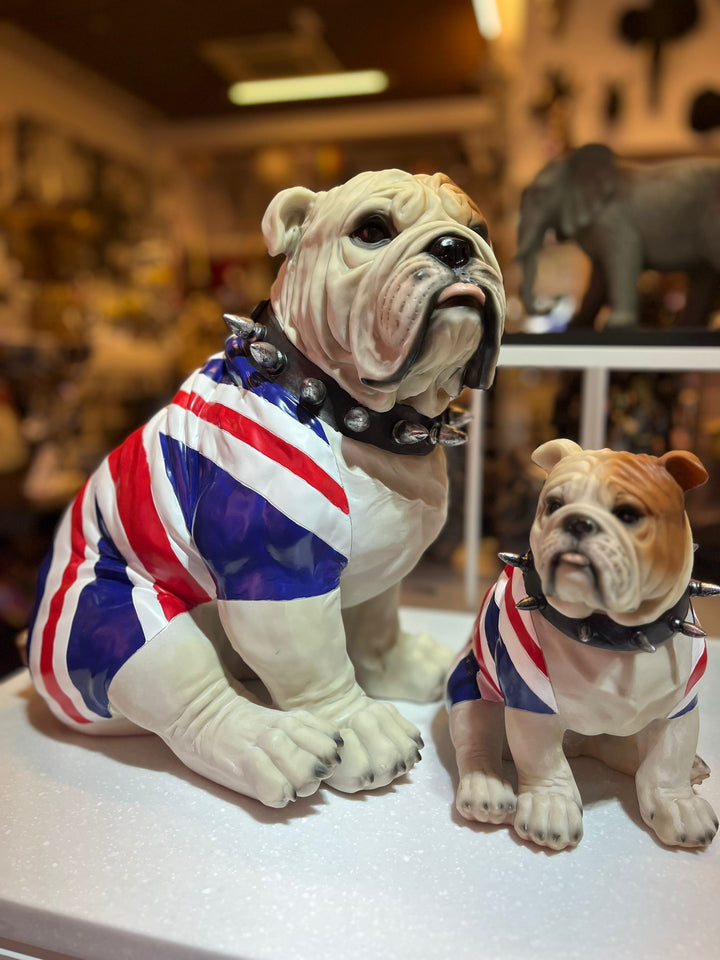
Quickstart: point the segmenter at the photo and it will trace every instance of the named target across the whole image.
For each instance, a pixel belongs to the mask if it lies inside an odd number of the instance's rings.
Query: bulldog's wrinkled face
[[[360,402],[376,410],[387,410],[397,401],[409,403],[424,414],[435,417],[464,386],[487,387],[492,382],[504,320],[505,300],[499,267],[489,244],[485,222],[472,201],[445,175],[414,176],[399,170],[363,173],[343,185],[318,195],[301,187],[283,191],[272,201],[262,223],[269,252],[287,255],[271,291],[272,306],[286,333],[302,351]]]
[[[571,441],[561,440],[545,444],[533,453],[533,460],[550,471],[541,493],[529,543],[547,600],[565,616],[584,617],[593,612],[604,612],[620,624],[631,625],[652,621],[676,602],[687,587],[692,567],[692,536],[684,508],[684,490],[703,482],[708,476],[698,459],[688,452],[674,451],[660,458],[607,450],[585,451]]]

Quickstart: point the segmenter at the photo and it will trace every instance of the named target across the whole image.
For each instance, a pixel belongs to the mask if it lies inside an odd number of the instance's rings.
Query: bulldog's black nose
[[[468,239],[455,236],[443,236],[434,240],[427,251],[433,257],[452,269],[462,266],[469,262],[473,254],[473,248]]]
[[[592,535],[597,532],[598,528],[595,522],[589,518],[581,515],[573,514],[564,519],[563,526],[564,530],[579,540],[585,537]]]

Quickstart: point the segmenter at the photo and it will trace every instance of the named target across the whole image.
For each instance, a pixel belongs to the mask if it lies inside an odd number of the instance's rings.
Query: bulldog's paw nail
[[[344,746],[344,741],[343,737],[339,734],[335,734],[333,739],[336,744],[339,748]]]
[[[317,764],[314,769],[313,773],[315,778],[322,779],[328,776],[330,772],[331,768],[324,764]]]

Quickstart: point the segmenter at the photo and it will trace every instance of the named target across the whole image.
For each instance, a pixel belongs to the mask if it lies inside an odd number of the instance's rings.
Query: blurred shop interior
[[[414,172],[445,171],[474,198],[485,214],[507,284],[509,333],[564,331],[589,278],[588,258],[572,243],[548,242],[539,256],[537,290],[555,305],[548,315],[530,317],[521,304],[515,251],[520,193],[544,164],[587,142],[603,142],[623,157],[644,160],[697,155],[720,157],[720,0],[396,0],[392,4],[371,0],[277,0],[273,3],[175,0],[4,0],[0,8],[0,665],[4,673],[17,663],[14,640],[31,612],[36,572],[62,510],[104,454],[169,399],[177,382],[224,343],[223,312],[245,313],[266,296],[275,269],[260,236],[261,214],[276,191],[295,184],[323,190],[364,170],[398,167]],[[482,540],[477,573],[482,582],[498,571],[497,550],[523,550],[541,480],[529,457],[536,445],[559,435],[578,439],[581,373],[574,371],[503,367],[484,405]],[[704,461],[712,480],[687,498],[698,548],[696,572],[702,579],[720,580],[720,372],[613,372],[606,411],[608,446],[659,455],[671,448],[690,448]],[[463,608],[465,452],[450,450],[451,510],[446,527],[406,588],[406,603]],[[257,79],[369,70],[385,72],[388,86],[373,95],[266,105],[236,105],[227,96],[231,84]],[[686,295],[683,276],[646,274],[641,279],[641,321],[660,339],[675,328]],[[706,326],[720,332],[720,299]]]

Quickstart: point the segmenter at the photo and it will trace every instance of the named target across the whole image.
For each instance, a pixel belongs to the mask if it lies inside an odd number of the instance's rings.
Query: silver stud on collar
[[[263,371],[271,376],[279,374],[285,367],[287,362],[284,354],[273,345],[264,341],[250,342],[249,351],[251,356],[255,363],[263,369]]]
[[[370,425],[370,417],[368,411],[362,407],[356,406],[348,410],[344,418],[344,423],[347,428],[353,432],[358,433],[366,431]]]
[[[461,430],[449,424],[442,424],[437,432],[437,436],[436,441],[442,445],[452,447],[462,445],[467,442],[467,435]]]
[[[400,420],[395,425],[393,429],[393,438],[395,442],[402,445],[415,444],[428,440],[430,434],[428,429],[420,424],[414,424],[410,421]]]
[[[301,384],[299,394],[299,400],[305,406],[316,409],[322,406],[327,396],[327,389],[325,385],[321,380],[311,377],[306,377]]]
[[[590,642],[593,636],[593,632],[588,624],[584,623],[580,626],[578,634],[578,638],[581,642],[586,644]]]

